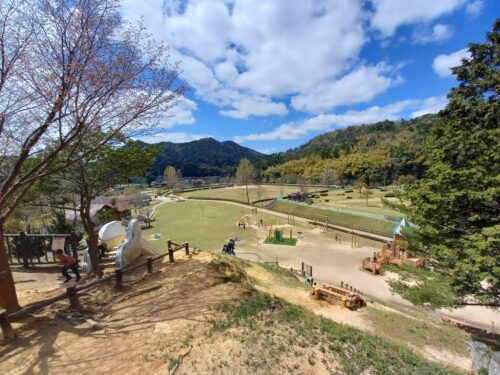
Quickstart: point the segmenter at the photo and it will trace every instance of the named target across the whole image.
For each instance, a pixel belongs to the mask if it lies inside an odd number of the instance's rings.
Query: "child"
[[[68,273],[68,269],[71,269],[75,274],[77,283],[81,278],[78,268],[78,264],[77,260],[66,254],[60,249],[55,250],[55,257],[59,260],[59,264],[63,266],[61,270],[62,275],[66,278],[65,283],[69,282],[72,278]]]

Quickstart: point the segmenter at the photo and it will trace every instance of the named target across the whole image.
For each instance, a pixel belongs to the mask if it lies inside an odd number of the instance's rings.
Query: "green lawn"
[[[300,205],[289,203],[285,201],[277,203],[272,209],[276,211],[323,221],[328,217],[329,223],[383,235],[389,235],[395,224],[402,216],[399,212],[384,206],[381,199],[389,191],[381,191],[377,189],[370,189],[368,200],[355,191],[347,193],[345,189],[335,189],[321,195],[317,193],[312,205]],[[225,188],[201,190],[183,193],[183,197],[192,198],[224,199],[246,203],[246,196],[244,187],[229,187]],[[293,186],[262,185],[249,187],[251,202],[258,199],[273,198],[298,191],[299,187]],[[323,188],[308,187],[309,191],[327,190]],[[383,217],[391,217],[396,221],[386,221]]]
[[[334,225],[344,226],[350,228],[388,236],[396,223],[387,221],[374,219],[372,218],[354,215],[318,208],[313,205],[309,206],[283,202],[278,202],[273,208],[274,211],[285,213],[317,220],[322,221],[326,221],[326,217],[328,217],[328,222]]]
[[[240,186],[232,187],[213,189],[208,189],[188,192],[181,195],[187,198],[203,198],[226,199],[247,203],[245,188]],[[249,186],[249,192],[250,202],[263,199],[269,199],[288,194],[288,193],[300,191],[298,186],[263,185],[256,186]],[[309,188],[309,190],[316,190],[316,188]]]
[[[154,217],[153,228],[144,230],[142,236],[160,251],[166,251],[168,238],[177,243],[189,242],[190,246],[195,246],[207,250],[217,250],[222,249],[222,245],[231,237],[236,237],[246,239],[251,239],[253,235],[253,229],[238,228],[237,223],[242,216],[251,213],[251,209],[244,208],[229,204],[217,202],[204,202],[188,201],[183,203],[171,204],[165,203],[159,207]],[[255,215],[258,220],[262,219],[265,225],[286,224],[286,219],[260,213]],[[155,240],[150,237],[154,232],[162,235],[160,240]]]
[[[369,213],[382,216],[387,215],[397,217],[403,216],[399,212],[384,206],[381,199],[389,191],[381,191],[378,189],[370,189],[369,191],[368,200],[356,190],[347,194],[345,189],[336,189],[328,191],[327,196],[320,196],[314,199],[313,205],[320,207],[332,207],[344,210],[350,210],[354,212],[358,212]],[[386,198],[389,200],[395,200],[395,198]]]

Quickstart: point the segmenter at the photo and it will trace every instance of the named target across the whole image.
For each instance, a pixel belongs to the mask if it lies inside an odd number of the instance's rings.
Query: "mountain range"
[[[199,140],[183,143],[162,142],[154,145],[160,148],[160,153],[150,171],[151,176],[161,176],[166,166],[171,165],[181,170],[183,176],[223,176],[234,175],[235,170],[241,158],[246,158],[253,162],[257,170],[264,171],[271,167],[277,166],[289,161],[313,157],[324,159],[335,159],[342,156],[358,154],[363,155],[379,150],[385,150],[390,159],[392,180],[401,175],[414,175],[418,178],[423,169],[425,139],[430,129],[437,119],[437,115],[425,115],[414,119],[394,121],[387,120],[371,124],[363,124],[330,131],[315,137],[299,147],[283,152],[267,155],[230,141],[221,142],[211,138],[204,138]],[[154,146],[143,142],[137,141],[144,146]]]
[[[160,148],[160,153],[149,172],[154,176],[161,176],[166,166],[171,165],[181,170],[183,176],[225,176],[234,174],[237,166],[241,158],[246,158],[253,162],[255,162],[267,156],[254,150],[239,145],[231,141],[220,142],[212,138],[204,138],[199,140],[183,143],[179,143],[163,142],[153,145],[138,141],[141,146],[156,146]]]

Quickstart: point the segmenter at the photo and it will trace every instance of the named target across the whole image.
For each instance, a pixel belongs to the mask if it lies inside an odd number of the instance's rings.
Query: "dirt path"
[[[373,245],[373,241],[361,239],[361,248],[351,248],[349,236],[340,244],[334,240],[334,232],[323,232],[319,229],[301,229],[304,237],[299,240],[296,246],[274,245],[262,244],[267,234],[265,229],[259,228],[254,228],[256,235],[253,241],[242,242],[238,244],[236,250],[237,256],[253,261],[277,261],[281,267],[299,269],[302,261],[313,267],[313,275],[318,280],[339,285],[342,281],[362,291],[367,296],[392,304],[409,307],[414,306],[399,295],[391,292],[387,281],[391,278],[397,278],[398,274],[387,272],[381,276],[374,276],[370,273],[360,270],[361,259],[370,256],[379,249]],[[446,316],[465,321],[488,330],[493,326],[496,332],[500,332],[500,310],[478,306],[470,306],[461,308],[436,310],[436,314]],[[294,233],[299,229],[295,228]]]
[[[33,320],[25,322],[17,329],[21,336],[13,343],[0,347],[0,371],[1,375],[40,374],[66,374],[70,373],[87,374],[168,374],[170,367],[179,354],[185,352],[187,345],[196,337],[203,337],[210,326],[210,319],[217,315],[216,305],[239,297],[243,291],[229,283],[227,277],[210,264],[211,256],[202,253],[190,259],[180,257],[175,264],[155,264],[156,273],[144,276],[142,272],[125,276],[126,288],[122,291],[113,290],[112,285],[105,285],[86,294],[82,294],[81,300],[84,310],[76,312],[66,310],[66,301],[46,309]]]
[[[282,284],[277,276],[258,266],[253,266],[247,269],[247,274],[256,281],[256,288],[262,291],[283,299],[289,302],[303,307],[315,313],[338,323],[349,325],[374,334],[381,335],[392,341],[416,351],[425,357],[431,360],[441,362],[468,371],[471,366],[471,360],[456,353],[430,345],[426,345],[423,347],[415,347],[410,341],[400,342],[391,337],[391,332],[382,332],[375,326],[370,318],[373,309],[400,315],[406,319],[415,320],[416,324],[421,323],[420,319],[406,314],[400,311],[380,304],[375,302],[370,302],[370,308],[364,308],[357,310],[350,310],[336,305],[332,305],[327,302],[310,297],[309,290],[285,285]]]

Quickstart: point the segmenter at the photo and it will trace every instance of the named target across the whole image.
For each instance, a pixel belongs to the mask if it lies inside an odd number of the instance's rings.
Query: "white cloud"
[[[339,115],[335,114],[323,114],[302,121],[290,122],[282,125],[269,132],[252,134],[234,137],[234,141],[238,143],[243,143],[249,141],[266,141],[298,139],[303,137],[314,131],[326,131],[351,125],[367,124],[385,120],[397,120],[405,116],[408,111],[411,111],[411,117],[436,112],[443,108],[447,102],[445,97],[440,96],[419,100],[405,100],[396,102],[382,107],[378,106],[373,106],[364,110],[356,111],[351,110]]]
[[[450,26],[443,24],[438,23],[431,28],[418,28],[414,31],[413,35],[413,39],[416,43],[420,44],[424,44],[432,42],[442,42],[447,40],[451,38],[453,34],[453,31]]]
[[[277,149],[272,147],[268,147],[255,150],[263,154],[269,155],[277,152]]]
[[[375,11],[374,15],[371,21],[372,26],[380,30],[384,37],[392,36],[396,31],[399,26],[406,24],[413,24],[421,22],[430,22],[445,14],[449,13],[464,5],[465,0],[414,0],[410,1],[392,0],[372,0]]]
[[[163,132],[145,136],[138,136],[134,139],[140,140],[144,142],[152,144],[162,142],[183,143],[192,141],[204,138],[210,137],[210,135],[202,134],[195,134],[183,132]]]
[[[433,113],[437,113],[447,105],[448,101],[445,96],[438,96],[436,97],[431,97],[424,100],[420,103],[420,107],[418,110],[411,112],[411,118],[415,118],[423,115]]]
[[[390,86],[398,81],[398,78],[392,78],[385,75],[392,69],[380,63],[379,65],[370,67],[361,67],[344,76],[338,80],[328,81],[319,85],[307,94],[298,95],[292,98],[291,102],[293,107],[298,110],[314,113],[319,113],[327,111],[337,106],[367,102],[371,100],[379,94],[386,91]]]
[[[465,10],[468,15],[472,17],[479,15],[484,5],[484,0],[475,0],[467,5]]]
[[[460,50],[447,55],[448,54],[443,54],[436,57],[433,62],[432,67],[437,74],[442,77],[451,77],[452,75],[451,68],[460,65],[462,58],[468,58],[470,55],[467,48],[465,48]]]
[[[286,115],[288,111],[287,107],[282,103],[276,103],[264,97],[245,97],[241,100],[232,104],[235,109],[219,111],[220,113],[226,116],[238,119],[243,119],[252,115],[257,116],[264,116],[276,114],[279,115]]]
[[[168,129],[173,127],[177,125],[186,125],[193,124],[197,121],[193,115],[193,111],[197,109],[197,106],[195,102],[191,100],[184,97],[178,102],[179,103],[168,111],[170,115],[159,120],[158,128]]]
[[[143,15],[148,28],[156,39],[163,40],[171,45],[172,60],[181,60],[182,76],[194,89],[197,97],[221,107],[223,115],[241,118],[273,114],[282,115],[288,112],[282,99],[285,95],[307,94],[323,82],[334,81],[358,60],[358,54],[366,41],[362,24],[365,16],[362,7],[362,0],[312,1],[294,0],[277,0],[270,2],[256,2],[252,0],[196,0],[185,2],[166,0],[162,3],[156,0],[146,0],[139,3],[134,0],[124,0],[122,6],[124,19],[135,20]]]

